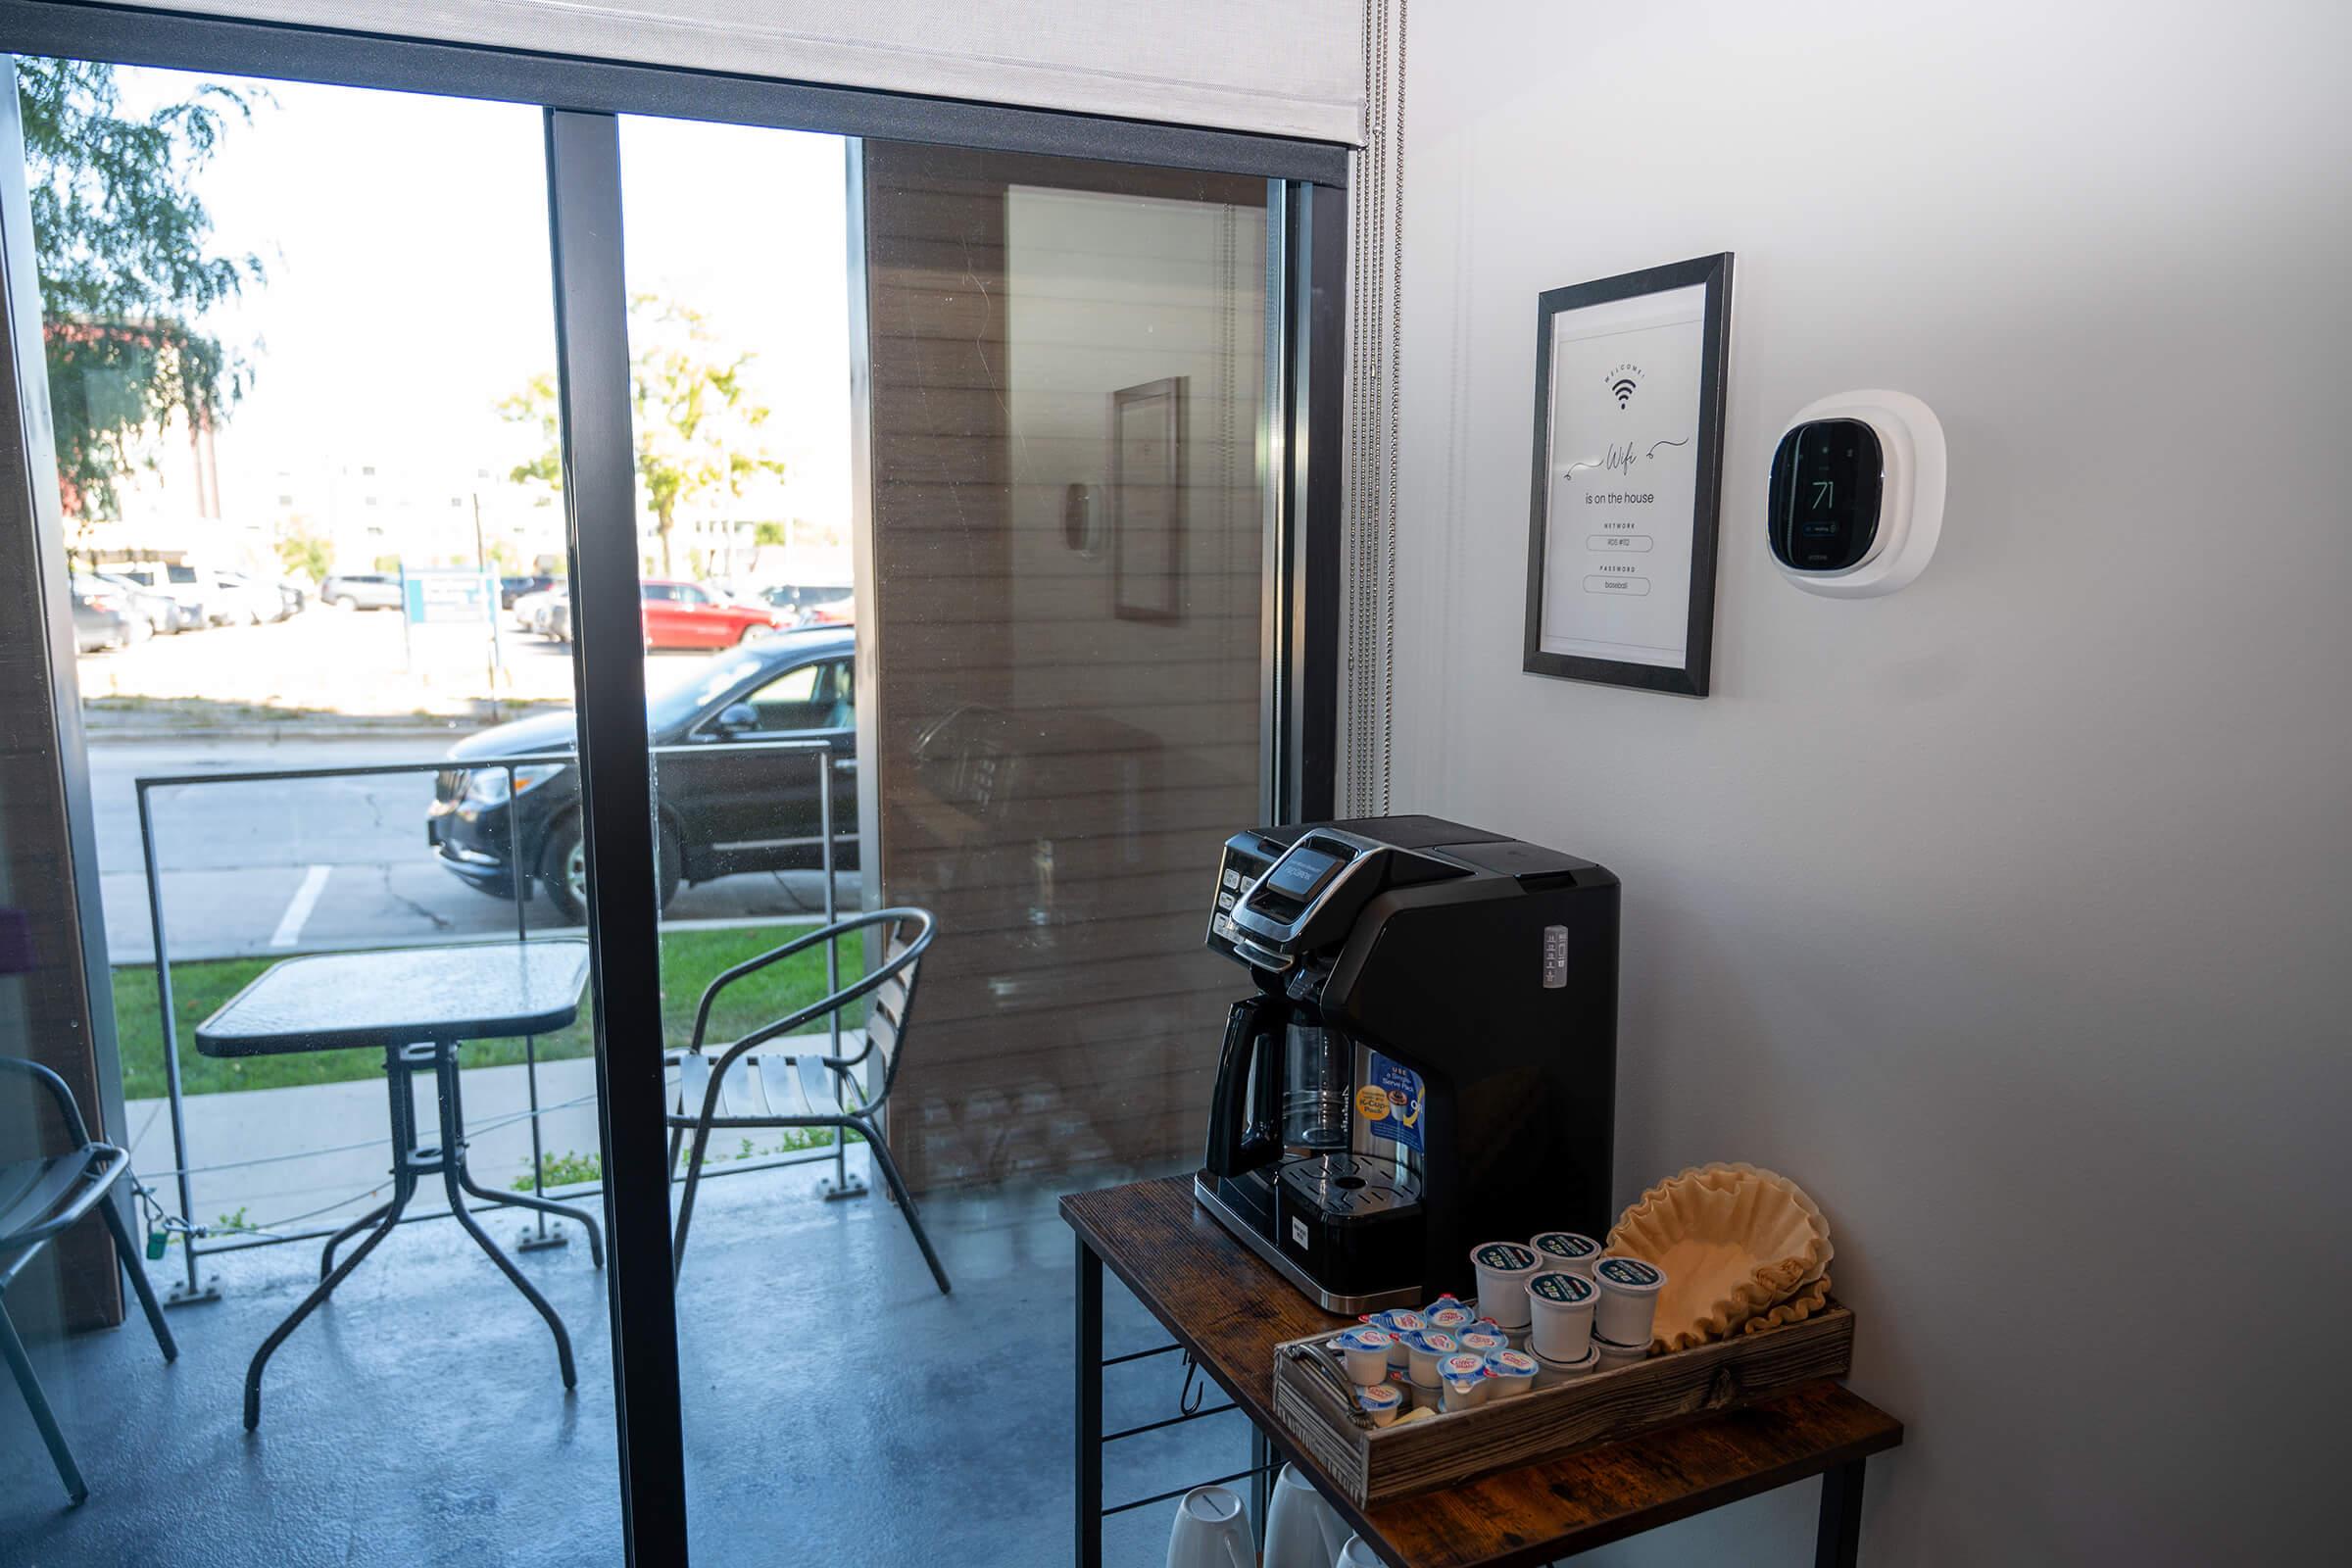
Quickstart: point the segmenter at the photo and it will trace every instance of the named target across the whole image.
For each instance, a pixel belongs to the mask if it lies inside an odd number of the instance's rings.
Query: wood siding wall
[[[1258,816],[1261,510],[1257,435],[1263,337],[1265,186],[1259,181],[873,143],[865,149],[874,580],[860,635],[873,638],[877,676],[870,690],[883,896],[932,907],[942,919],[893,1102],[891,1141],[915,1188],[1082,1167],[1164,1169],[1196,1152],[1223,1017],[1242,976],[1200,951],[1219,843]],[[1115,612],[1109,490],[1112,393],[1178,377],[1187,423],[1177,480],[1152,508],[1182,507],[1175,617],[1144,620]]]

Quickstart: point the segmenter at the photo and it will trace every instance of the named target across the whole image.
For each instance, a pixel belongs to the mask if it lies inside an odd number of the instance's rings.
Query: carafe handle
[[[1271,1051],[1283,1020],[1282,1004],[1273,999],[1255,996],[1236,1003],[1230,1011],[1214,1083],[1203,1164],[1208,1174],[1231,1179],[1271,1162],[1280,1152],[1280,1141],[1271,1130],[1243,1122],[1250,1109],[1250,1083],[1252,1067],[1261,1051]],[[1257,1107],[1262,1115],[1274,1113],[1262,1098]]]

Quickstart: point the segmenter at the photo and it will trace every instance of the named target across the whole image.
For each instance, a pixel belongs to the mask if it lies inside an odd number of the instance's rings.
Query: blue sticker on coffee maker
[[[1418,1072],[1373,1052],[1366,1084],[1359,1094],[1358,1113],[1369,1112],[1368,1102],[1376,1093],[1383,1103],[1383,1114],[1366,1117],[1371,1135],[1389,1140],[1417,1152],[1424,1150],[1422,1117],[1425,1106],[1424,1085]]]

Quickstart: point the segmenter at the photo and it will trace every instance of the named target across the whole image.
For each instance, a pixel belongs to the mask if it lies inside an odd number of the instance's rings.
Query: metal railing
[[[318,1157],[344,1149],[313,1150],[199,1169],[190,1165],[163,886],[151,794],[157,790],[212,785],[278,783],[422,773],[505,773],[509,878],[513,885],[515,942],[530,941],[527,907],[534,875],[523,863],[516,770],[554,762],[577,765],[577,751],[560,750],[497,759],[417,761],[145,776],[134,779],[162,1036],[185,1278],[169,1292],[172,1304],[210,1298],[217,1293],[200,1280],[199,1257],[328,1237],[333,1229],[259,1234],[211,1248],[196,1245],[211,1229],[196,1223],[192,1178],[201,1170]],[[815,762],[822,905],[819,918],[829,927],[839,917],[833,795],[837,773],[856,770],[856,758],[838,759],[832,742],[822,739],[657,745],[649,750],[656,760],[672,756],[735,759],[765,754],[809,755]],[[527,1118],[531,1133],[531,1192],[543,1196],[546,1165],[540,1121],[544,1115],[595,1098],[543,1106],[539,1095],[536,1036],[523,1037],[528,1111],[486,1123],[481,1132]],[[831,1151],[729,1163],[725,1175],[816,1162],[829,1157],[836,1163],[835,1193],[847,1191],[847,1139],[836,1132]],[[827,994],[840,990],[838,942],[825,943]],[[828,1015],[829,1054],[841,1055],[841,1016]],[[603,1179],[565,1186],[572,1195],[602,1194]],[[399,1223],[449,1217],[444,1210],[405,1216]],[[535,1214],[539,1244],[549,1244],[546,1214]],[[319,1214],[361,1200],[357,1196],[312,1212]],[[470,1206],[470,1212],[514,1205],[492,1203]]]

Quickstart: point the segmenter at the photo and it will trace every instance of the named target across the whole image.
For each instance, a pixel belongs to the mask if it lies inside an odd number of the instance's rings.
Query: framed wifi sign
[[[1529,672],[1700,697],[1708,693],[1732,255],[1725,253],[1544,292],[1539,297],[1533,467],[1523,667]]]

